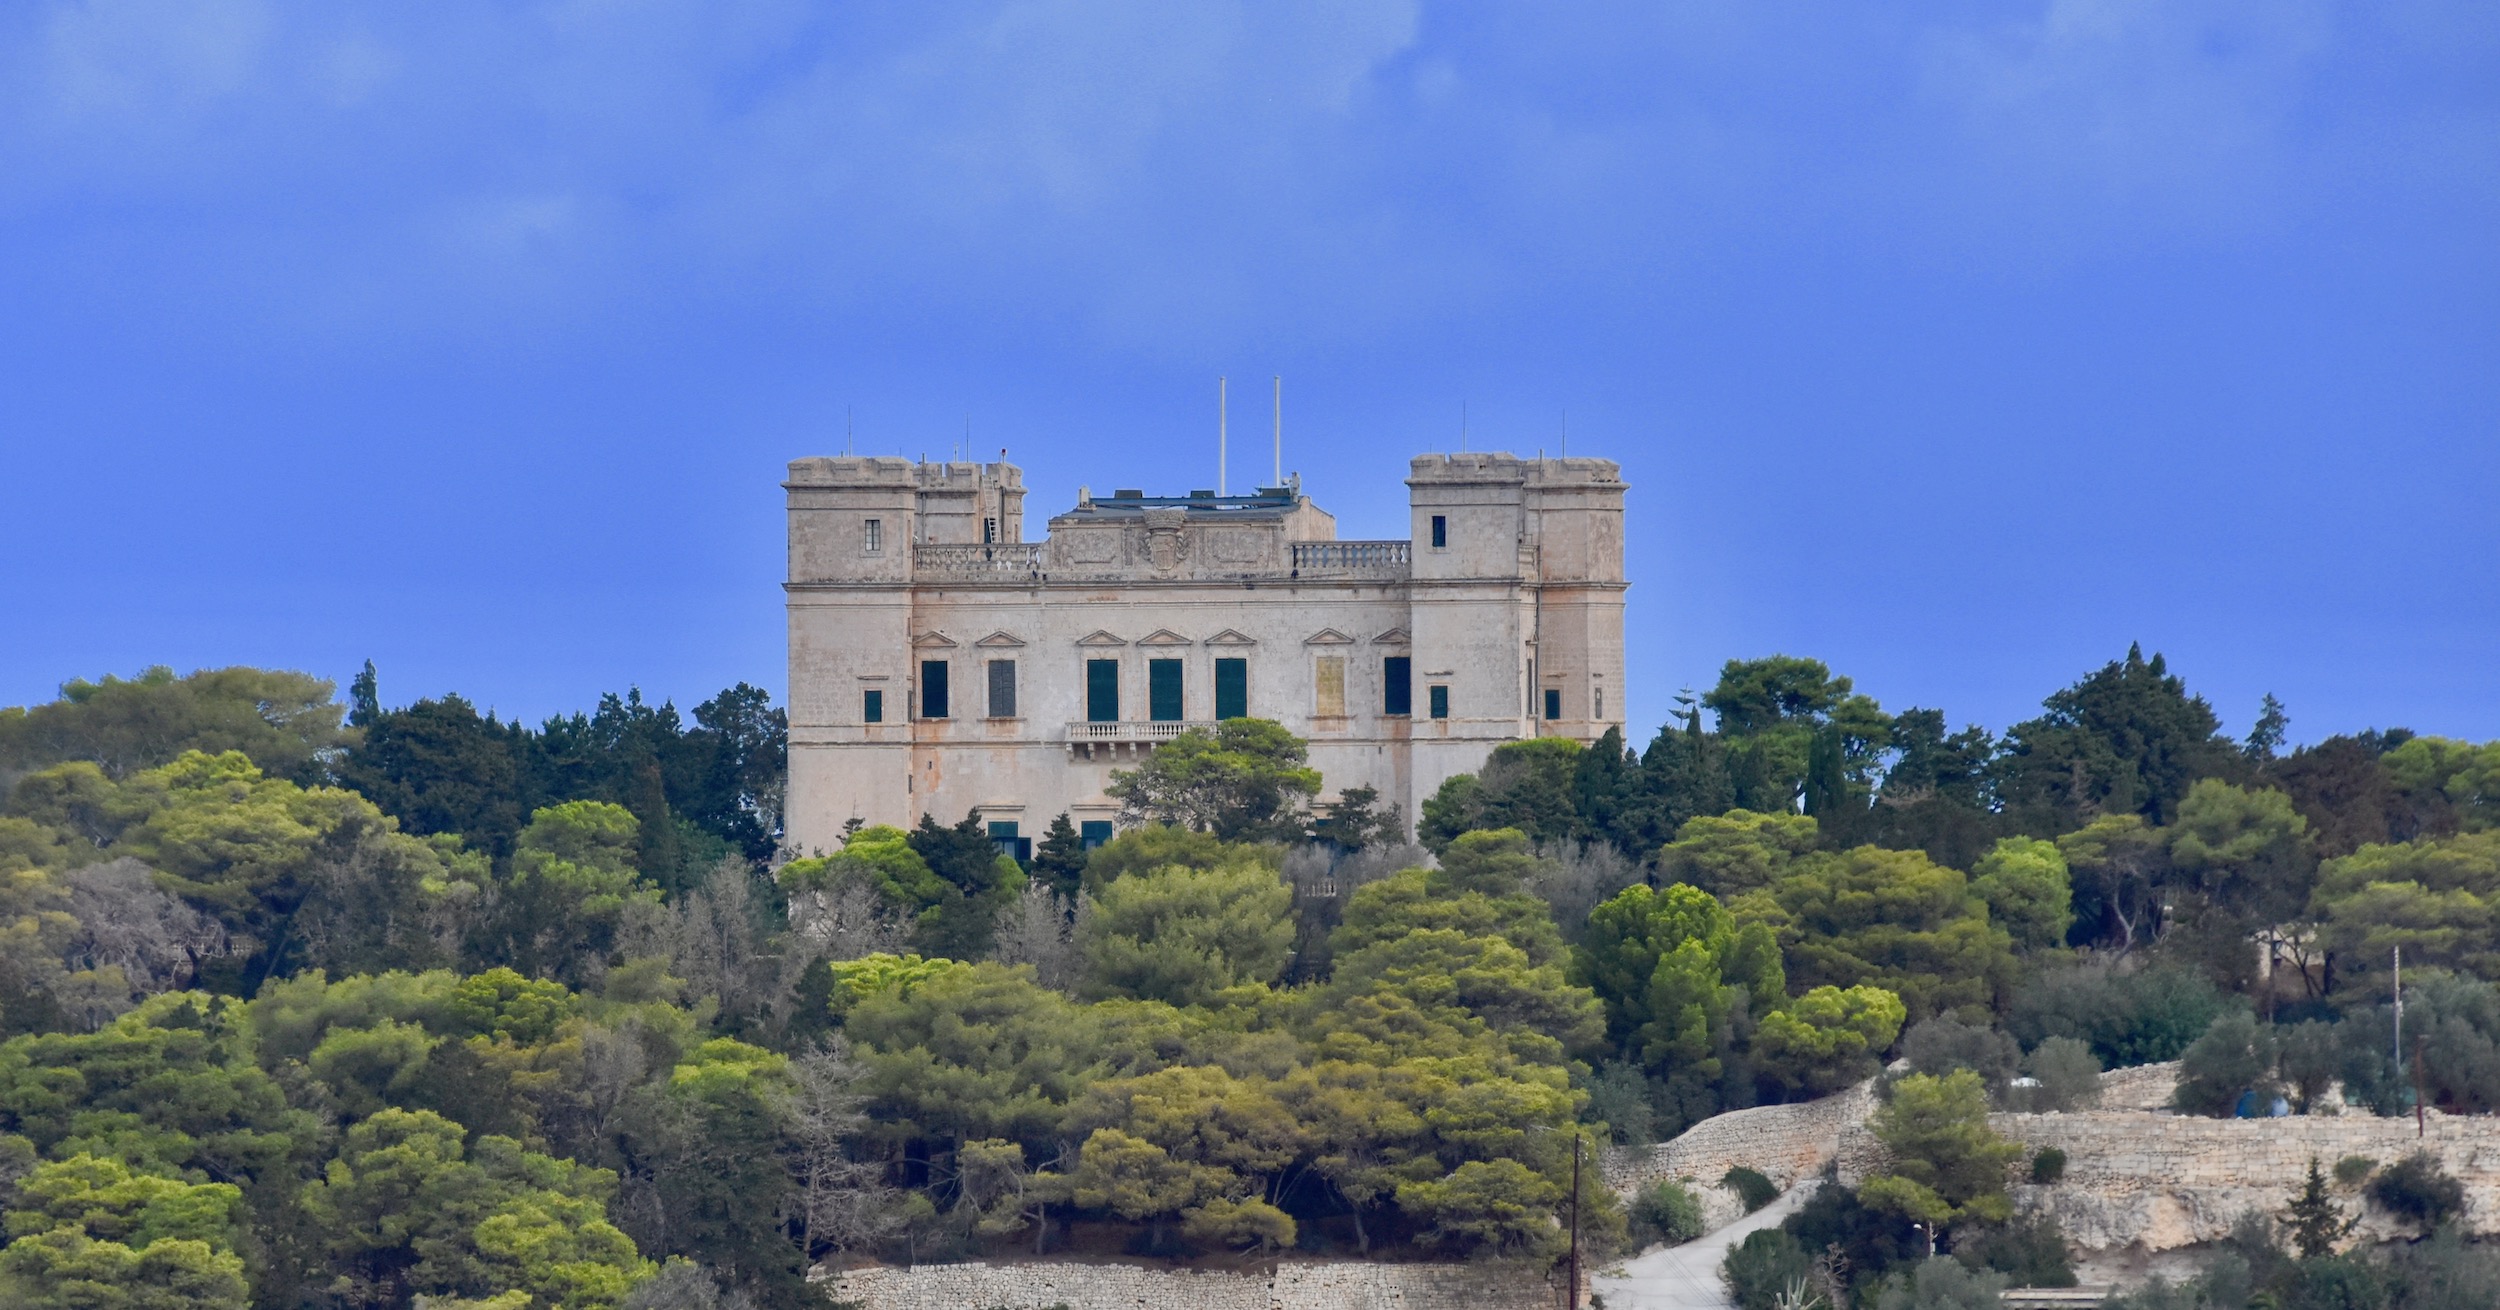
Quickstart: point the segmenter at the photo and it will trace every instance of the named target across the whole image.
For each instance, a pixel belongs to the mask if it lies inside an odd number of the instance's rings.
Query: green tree
[[[1824,798],[1824,812],[1845,804],[1862,809],[1891,737],[1891,721],[1873,699],[1854,692],[1850,678],[1833,676],[1828,666],[1819,660],[1777,655],[1762,659],[1726,662],[1717,685],[1701,701],[1716,715],[1721,736],[1727,740],[1739,806],[1758,811],[1791,811],[1805,800],[1811,776]],[[1822,739],[1826,762],[1821,775],[1814,771],[1817,739]]]
[[[1717,1079],[1722,1071],[1721,1053],[1733,1042],[1728,1027],[1732,1013],[1749,997],[1756,1009],[1780,1005],[1787,998],[1771,933],[1763,924],[1747,925],[1753,948],[1739,952],[1736,922],[1715,898],[1695,887],[1679,884],[1656,893],[1644,885],[1626,889],[1591,913],[1587,933],[1573,955],[1573,980],[1591,988],[1606,1006],[1609,1035],[1619,1049],[1665,1076],[1685,1067],[1704,1079]]]
[[[2371,845],[2322,865],[2309,912],[2323,922],[2322,935],[2344,973],[2368,976],[2400,946],[2410,964],[2464,970],[2487,978],[2500,976],[2500,832],[2386,845]]]
[[[2205,699],[2191,695],[2158,653],[2148,659],[2133,645],[2126,655],[2044,701],[2045,715],[2012,727],[1997,762],[1997,792],[2030,832],[2064,832],[2100,814],[2136,814],[2156,825],[2168,823],[2196,779],[2232,773],[2240,762],[2236,746],[2218,733],[2219,722]]]
[[[2291,1228],[2294,1245],[2305,1261],[2332,1256],[2335,1246],[2356,1224],[2358,1219],[2344,1219],[2340,1206],[2329,1194],[2316,1157],[2311,1156],[2302,1190],[2291,1199],[2284,1217]]]
[[[666,1080],[641,1088],[625,1108],[625,1136],[650,1183],[667,1253],[692,1258],[768,1306],[796,1307],[807,1303],[801,1253],[782,1228],[793,1185],[780,1157],[792,1085],[786,1057],[728,1038],[712,1038],[675,1065]]]
[[[1869,1176],[1856,1191],[1866,1206],[1941,1228],[1968,1221],[2001,1223],[2013,1213],[2007,1190],[2007,1169],[2024,1154],[2021,1145],[2001,1139],[1988,1125],[1986,1087],[1976,1072],[1961,1069],[1941,1078],[1914,1073],[1896,1085],[1892,1101],[1877,1110],[1869,1125],[1890,1156],[1884,1169]]]
[[[1578,787],[1583,748],[1568,738],[1542,737],[1497,745],[1477,774],[1454,775],[1423,804],[1417,840],[1437,853],[1466,832],[1511,829],[1538,840],[1571,840],[1586,836],[1578,809]]]
[[[305,1188],[300,1203],[321,1237],[326,1295],[348,1305],[400,1305],[416,1294],[485,1297],[518,1289],[565,1310],[613,1310],[652,1267],[605,1217],[605,1205],[616,1189],[615,1174],[528,1152],[508,1137],[480,1136],[471,1150],[460,1125],[427,1111],[387,1109],[351,1127],[322,1177]]]
[[[1000,852],[984,830],[977,813],[968,813],[964,820],[952,826],[940,825],[924,813],[908,844],[939,881],[935,899],[920,909],[910,944],[921,952],[963,959],[985,957],[993,945],[998,914],[1022,892],[1026,877],[1012,858]]]
[[[1287,962],[1294,934],[1290,890],[1270,869],[1251,864],[1204,871],[1177,866],[1123,878],[1105,887],[1079,930],[1079,946],[1084,958],[1083,991],[1094,998],[1124,996],[1187,1005],[1210,1003],[1223,990],[1240,984],[1275,982]]]
[[[94,1240],[73,1226],[21,1238],[0,1251],[0,1299],[25,1310],[242,1310],[250,1303],[241,1257],[193,1239],[161,1239],[136,1249],[119,1242]]]
[[[2012,982],[2015,969],[2009,934],[1989,921],[1987,906],[1961,872],[1936,865],[1922,854],[1860,847],[1801,861],[1769,891],[1782,918],[1780,933],[1792,984],[1840,986],[1873,985],[1898,994],[1914,1020],[1965,1006],[1987,1006]]]
[[[2056,843],[2069,868],[2072,903],[2079,920],[2089,929],[2093,940],[2114,944],[2120,954],[2158,939],[2167,922],[2166,908],[2174,878],[2166,832],[2148,825],[2139,814],[2102,815],[2080,829],[2059,837]]]
[[[1227,841],[1292,840],[1302,832],[1304,808],[1321,787],[1321,774],[1307,766],[1307,745],[1275,722],[1248,718],[1226,720],[1211,729],[1188,729],[1157,748],[1137,770],[1115,771],[1105,793],[1121,802],[1124,823],[1155,822],[1210,832]]]
[[[1720,815],[1694,817],[1677,829],[1676,838],[1659,852],[1659,876],[1667,882],[1688,882],[1728,900],[1747,892],[1766,889],[1790,872],[1797,860],[1817,848],[1819,825],[1813,817],[1786,813],[1762,813],[1739,809]]]
[[[109,674],[99,681],[73,680],[62,685],[60,699],[20,711],[0,712],[0,795],[21,775],[64,762],[89,762],[114,781],[169,764],[187,752],[241,752],[263,773],[307,785],[317,782],[352,736],[343,729],[333,683],[304,673],[237,666],[178,676],[158,665],[127,681]]]
[[[401,710],[376,711],[362,727],[362,739],[339,763],[340,782],[369,798],[413,834],[457,833],[499,859],[508,858],[530,813],[530,798],[523,790],[524,763],[529,747],[526,729],[480,713],[465,699],[453,693],[438,699],[422,699]]]
[[[518,838],[509,874],[504,880],[498,930],[506,956],[526,973],[578,981],[588,966],[610,955],[617,926],[631,903],[657,904],[659,891],[641,878],[637,866],[639,821],[624,807],[603,802],[572,801],[538,810]]]
[[[2185,1113],[2221,1117],[2230,1117],[2244,1093],[2272,1096],[2276,1045],[2273,1028],[2261,1024],[2246,1010],[2232,1009],[2218,1016],[2199,1039],[2185,1050],[2172,1104]]]
[[[1054,817],[1047,828],[1043,840],[1036,846],[1029,875],[1048,886],[1055,896],[1072,900],[1080,890],[1089,855],[1067,813],[1063,811]]]
[[[2070,877],[2066,861],[2053,842],[2017,837],[2003,839],[1972,869],[1971,888],[1988,905],[1990,921],[2008,931],[2019,950],[2034,951],[2062,946],[2072,918]]]
[[[2447,801],[2458,827],[2470,833],[2500,828],[2500,740],[2480,745],[2447,738],[2415,737],[2391,749],[2381,761],[2392,784],[2419,806],[2435,797]]]
[[[1521,1259],[1551,1259],[1566,1241],[1556,1215],[1568,1191],[1515,1159],[1469,1160],[1444,1177],[1403,1183],[1395,1190],[1399,1207],[1425,1226],[1419,1239],[1428,1245],[1453,1247],[1463,1252]]]
[[[1752,1044],[1762,1072],[1779,1081],[1791,1095],[1809,1097],[1824,1095],[1874,1075],[1881,1057],[1899,1034],[1907,1012],[1898,996],[1879,987],[1857,986],[1845,989],[1822,985],[1761,1017]]]

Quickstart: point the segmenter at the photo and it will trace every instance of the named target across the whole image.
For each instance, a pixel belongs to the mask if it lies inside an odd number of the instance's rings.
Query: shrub
[[[2013,1039],[1997,1029],[1964,1024],[1950,1016],[1938,1016],[1913,1025],[1903,1037],[1901,1051],[1916,1072],[1940,1077],[1963,1067],[1978,1073],[1993,1095],[2001,1095],[2016,1073],[2022,1051]]]
[[[2125,975],[2098,966],[2079,966],[2073,969],[2044,971],[2016,993],[2006,1022],[2009,1030],[2029,1047],[2055,1035],[2086,1041],[2108,1069],[2177,1059],[2224,1008],[2224,997],[2203,977],[2175,968],[2160,965]]]
[[[2358,1186],[2378,1167],[2378,1162],[2369,1157],[2358,1155],[2348,1155],[2337,1162],[2333,1171],[2337,1183],[2346,1187]]]
[[[2261,1099],[2272,1094],[2270,1072],[2274,1063],[2274,1036],[2270,1027],[2259,1024],[2253,1015],[2241,1009],[2221,1013],[2181,1057],[2181,1074],[2173,1105],[2183,1113],[2228,1118],[2243,1095],[2255,1090]]]
[[[1675,1180],[1660,1180],[1636,1193],[1629,1206],[1630,1235],[1637,1250],[1655,1244],[1677,1245],[1692,1240],[1703,1233],[1703,1217],[1700,1201],[1690,1190]]]
[[[1999,1310],[2002,1304],[2000,1293],[2007,1285],[2006,1277],[1992,1271],[1974,1270],[1954,1260],[1928,1260],[1883,1281],[1871,1303],[1878,1310]]]
[[[2031,1165],[2031,1178],[2034,1184],[2051,1185],[2061,1182],[2068,1160],[2067,1154],[2055,1146],[2042,1149],[2034,1155]]]
[[[2380,1172],[2369,1188],[2370,1197],[2387,1210],[2417,1225],[2426,1233],[2438,1227],[2446,1219],[2463,1212],[2464,1195],[2461,1183],[2442,1169],[2435,1158],[2424,1152],[2415,1152]]]
[[[1814,1263],[1799,1240],[1780,1228],[1766,1228],[1749,1234],[1742,1244],[1731,1250],[1722,1265],[1722,1273],[1740,1310],[1775,1310],[1784,1295],[1799,1285],[1813,1286],[1816,1273]]]
[[[2077,1284],[2064,1234],[2051,1214],[2022,1215],[2002,1226],[1984,1229],[1955,1241],[1955,1257],[1967,1265],[2004,1274],[2015,1287],[2071,1287]]]
[[[1722,1185],[1734,1191],[1743,1202],[1747,1214],[1757,1211],[1780,1196],[1780,1189],[1764,1174],[1745,1166],[1736,1166],[1729,1169],[1720,1180]]]
[[[2070,1037],[2051,1037],[2043,1040],[2025,1060],[2026,1069],[2039,1085],[2026,1090],[2030,1092],[2028,1108],[2035,1111],[2068,1111],[2095,1106],[2099,1103],[2101,1062],[2086,1042]]]

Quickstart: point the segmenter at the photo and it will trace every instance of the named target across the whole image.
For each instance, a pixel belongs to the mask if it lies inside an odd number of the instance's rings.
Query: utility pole
[[[2404,1053],[2402,1039],[2403,1002],[2401,986],[2401,945],[2393,947],[2392,967],[2393,1007],[2393,1036],[2391,1048],[2391,1056],[2397,1075],[2401,1079],[2404,1066]]]
[[[1570,1245],[1568,1279],[1565,1302],[1566,1310],[1579,1310],[1580,1302],[1579,1294],[1581,1277],[1579,1221],[1581,1178],[1581,1155],[1582,1137],[1575,1128],[1573,1143],[1573,1165],[1570,1222]]]
[[[2414,1097],[2416,1104],[2417,1128],[2417,1140],[2426,1137],[2426,1112],[2423,1092],[2425,1080],[2423,1054],[2424,1038],[2417,1036],[2414,1049],[2413,1071],[2414,1075]]]

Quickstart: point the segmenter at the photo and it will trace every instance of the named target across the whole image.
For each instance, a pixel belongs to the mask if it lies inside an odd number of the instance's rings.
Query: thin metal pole
[[[1226,453],[1228,406],[1226,394],[1227,380],[1219,376],[1219,472],[1217,493],[1220,497],[1226,494]]]
[[[1281,487],[1283,483],[1281,460],[1281,375],[1276,375],[1273,380],[1274,384],[1274,458],[1273,485]]]
[[[2402,1037],[2403,1000],[2401,986],[2401,945],[2393,948],[2392,978],[2393,982],[2393,1037],[2391,1049],[2391,1057],[2400,1078],[2404,1065]]]
[[[1574,1143],[1570,1229],[1569,1282],[1566,1292],[1566,1310],[1578,1310],[1580,1303],[1579,1295],[1581,1274],[1579,1220],[1581,1180],[1581,1137],[1575,1130]]]

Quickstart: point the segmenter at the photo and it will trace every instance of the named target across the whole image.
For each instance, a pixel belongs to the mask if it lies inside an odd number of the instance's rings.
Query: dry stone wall
[[[1067,1262],[971,1263],[908,1268],[874,1267],[830,1276],[836,1300],[859,1303],[866,1310],[1044,1310],[1063,1305],[1072,1310],[1152,1310],[1184,1306],[1202,1310],[1534,1310],[1551,1305],[1560,1293],[1535,1274],[1492,1266],[1329,1262],[1280,1262],[1272,1272],[1210,1272]]]
[[[2417,1140],[2414,1120],[2358,1114],[2227,1120],[2123,1111],[2056,1115],[1993,1115],[1992,1127],[2032,1149],[2055,1146],[2069,1157],[2063,1181],[2055,1186],[2019,1186],[2015,1195],[2024,1208],[2052,1212],[2072,1242],[2096,1250],[2135,1245],[2156,1252],[2220,1238],[2246,1210],[2279,1212],[2303,1183],[2313,1155],[2328,1172],[2343,1157],[2360,1154],[2385,1164],[2425,1149],[2466,1186],[2468,1230],[2480,1233],[2500,1232],[2500,1118],[2429,1114],[2425,1136]],[[2355,1192],[2338,1192],[2348,1212],[2364,1214],[2356,1237],[2380,1241],[2409,1231]]]

